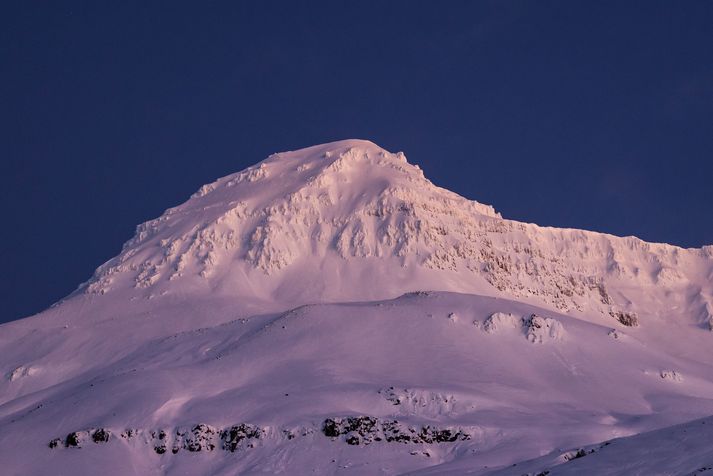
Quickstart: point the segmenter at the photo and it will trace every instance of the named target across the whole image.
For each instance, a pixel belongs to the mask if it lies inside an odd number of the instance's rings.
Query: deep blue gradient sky
[[[200,185],[253,164],[272,153],[345,138],[367,138],[392,151],[402,150],[437,184],[496,207],[505,217],[546,225],[583,228],[688,246],[713,244],[713,1],[562,2],[394,2],[44,2],[5,2],[0,17],[0,197],[2,207],[0,322],[36,313],[70,292],[102,263],[116,254],[138,224],[187,199]]]

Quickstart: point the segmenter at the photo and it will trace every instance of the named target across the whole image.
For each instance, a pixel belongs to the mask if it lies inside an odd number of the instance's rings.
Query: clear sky
[[[505,217],[552,226],[583,228],[688,246],[713,245],[713,1],[621,1],[273,2],[250,2],[48,1],[4,3],[0,18],[0,198],[2,208],[0,322],[36,313],[70,292],[106,260],[116,255],[138,224],[183,201],[202,184],[241,169],[275,152],[346,138],[366,138],[392,151],[403,150],[436,184],[496,207]]]

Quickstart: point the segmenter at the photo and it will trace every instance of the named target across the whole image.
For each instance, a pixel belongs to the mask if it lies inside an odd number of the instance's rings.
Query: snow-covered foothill
[[[485,473],[491,476],[511,476],[536,475],[557,476],[601,475],[614,476],[647,475],[680,475],[703,476],[713,473],[713,451],[709,442],[713,436],[713,418],[709,417],[631,436],[610,440],[565,451],[557,451],[533,460],[515,463],[507,468]]]

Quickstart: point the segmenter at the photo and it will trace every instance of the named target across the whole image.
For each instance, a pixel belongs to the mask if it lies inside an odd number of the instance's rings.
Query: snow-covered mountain
[[[313,474],[484,473],[523,474],[515,464],[525,460],[533,472],[575,467],[562,462],[606,440],[652,430],[713,414],[713,246],[693,250],[580,230],[546,228],[504,219],[492,208],[433,185],[402,153],[392,154],[367,141],[348,140],[277,154],[245,170],[206,185],[183,204],[138,227],[135,236],[72,295],[39,315],[0,326],[0,429],[0,459],[11,474],[83,474],[100,469],[107,474],[207,474],[266,473]],[[713,451],[690,454],[704,467]]]

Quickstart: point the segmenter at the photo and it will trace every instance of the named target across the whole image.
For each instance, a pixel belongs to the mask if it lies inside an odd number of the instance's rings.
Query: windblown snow
[[[642,445],[659,445],[665,453],[678,448],[666,442],[685,427],[666,427],[713,415],[713,246],[693,250],[580,230],[546,228],[504,219],[493,208],[435,186],[402,153],[392,154],[365,140],[348,140],[273,155],[254,166],[204,186],[186,202],[139,226],[135,236],[72,295],[41,314],[0,326],[0,461],[7,474],[225,474],[488,474],[569,474],[589,460],[589,474],[607,474],[625,466],[635,474],[672,474],[647,463]],[[697,447],[679,458],[681,473],[713,467],[713,451]],[[625,456],[642,459],[622,467]]]

